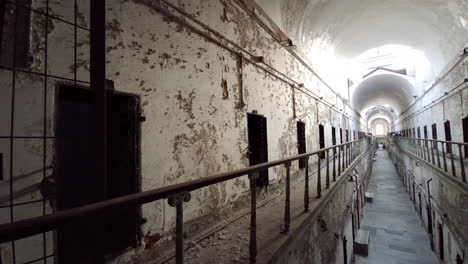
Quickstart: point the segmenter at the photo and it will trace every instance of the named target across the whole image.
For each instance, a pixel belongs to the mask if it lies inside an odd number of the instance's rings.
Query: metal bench
[[[368,251],[370,240],[370,232],[365,230],[358,230],[354,243],[354,253],[367,256],[368,255]]]

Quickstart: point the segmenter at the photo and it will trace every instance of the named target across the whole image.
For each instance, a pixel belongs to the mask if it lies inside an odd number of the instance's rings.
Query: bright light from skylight
[[[384,135],[384,128],[382,124],[377,124],[376,127],[376,134],[377,136],[382,135]]]

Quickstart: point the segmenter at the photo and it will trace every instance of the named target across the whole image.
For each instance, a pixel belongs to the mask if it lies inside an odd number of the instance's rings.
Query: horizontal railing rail
[[[176,208],[176,234],[175,238],[176,248],[176,263],[183,263],[184,258],[183,203],[191,200],[190,192],[199,189],[248,175],[250,188],[251,212],[249,253],[250,263],[255,263],[257,252],[256,221],[256,191],[257,187],[256,180],[260,171],[277,166],[284,165],[286,169],[284,221],[282,232],[288,232],[291,223],[290,178],[290,169],[292,161],[307,160],[304,170],[304,211],[308,212],[310,199],[309,188],[309,159],[317,155],[317,177],[316,188],[317,198],[321,198],[322,184],[322,168],[321,163],[323,158],[325,163],[326,182],[325,187],[330,188],[330,180],[335,181],[337,176],[341,176],[360,154],[371,145],[371,138],[367,137],[353,141],[283,159],[264,163],[187,182],[110,199],[57,212],[52,214],[0,225],[0,243],[3,243],[16,240],[57,229],[61,225],[84,217],[99,216],[111,210],[123,207],[140,205],[168,198],[169,205]]]
[[[393,139],[395,144],[409,151],[416,156],[429,163],[431,163],[438,168],[443,170],[447,173],[451,173],[452,176],[460,179],[463,183],[467,182],[466,172],[468,164],[466,162],[464,158],[468,149],[468,143],[460,142],[446,141],[430,139],[414,138],[410,137],[394,136]],[[457,152],[457,156],[454,152]]]

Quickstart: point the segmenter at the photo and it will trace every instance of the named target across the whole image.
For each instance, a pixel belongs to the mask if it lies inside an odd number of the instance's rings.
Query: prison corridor
[[[372,202],[367,202],[364,208],[364,216],[361,223],[361,229],[366,230],[370,232],[370,241],[369,245],[368,256],[355,255],[355,263],[362,264],[378,264],[425,263],[423,264],[439,263],[436,256],[431,249],[429,236],[424,229],[422,222],[393,164],[386,151],[379,148],[376,152],[376,158],[374,162],[373,169],[368,188],[368,192],[373,192],[374,197]]]

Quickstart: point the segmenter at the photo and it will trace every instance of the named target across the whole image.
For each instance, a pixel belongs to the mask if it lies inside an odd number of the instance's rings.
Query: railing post
[[[317,155],[318,160],[317,165],[317,198],[320,198],[321,196],[321,162],[320,153],[321,153],[320,151]]]
[[[305,159],[306,164],[305,171],[305,181],[304,198],[304,211],[307,212],[308,212],[309,208],[309,157],[308,157],[306,158]]]
[[[327,158],[326,163],[326,188],[328,189],[330,186],[329,168],[329,151],[327,148],[326,153],[326,160]]]
[[[426,141],[424,140],[422,140],[421,149],[422,149],[422,153],[424,157],[425,158],[423,159],[427,161],[426,152],[425,145],[426,147]]]
[[[346,146],[343,146],[342,151],[342,167],[341,165],[342,173],[345,169],[345,156]]]
[[[171,206],[176,208],[176,236],[175,240],[176,248],[176,264],[184,264],[184,233],[183,210],[183,203],[190,201],[191,197],[190,193],[183,193],[178,195],[168,198],[168,204]]]
[[[256,231],[256,181],[258,177],[258,172],[255,173],[250,175],[249,176],[250,187],[251,199],[251,204],[250,231],[249,252],[249,259],[251,264],[256,263],[257,248]]]
[[[432,161],[433,165],[437,164],[435,163],[434,148],[434,141],[431,141],[431,151]]]
[[[438,142],[436,141],[434,141],[435,145],[437,160],[438,169],[439,168],[441,168],[440,158],[438,146]]]
[[[456,171],[453,152],[452,144],[451,146],[452,150],[450,154],[451,164],[452,174],[455,178],[456,176]],[[453,143],[448,143],[451,144]]]
[[[459,152],[461,171],[461,178],[464,183],[466,183],[466,174],[464,164],[464,160],[462,150],[462,146],[461,144],[457,144],[459,148]]]
[[[336,147],[333,147],[333,173],[332,175],[333,179],[331,180],[336,181],[336,163],[335,165],[336,157]]]
[[[446,172],[448,171],[447,167],[446,156],[446,148],[448,152],[448,146],[446,142],[445,145],[443,141],[441,144],[442,144],[443,160],[444,171]]]
[[[291,164],[292,163],[288,162],[284,164],[286,169],[286,182],[285,202],[284,221],[284,227],[282,231],[284,232],[288,232],[290,227],[290,170]]]
[[[338,147],[338,176],[342,175],[341,174],[341,154],[342,150],[341,152],[341,147]]]

